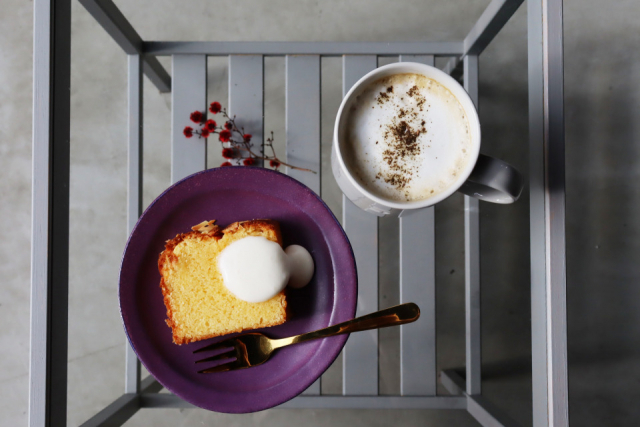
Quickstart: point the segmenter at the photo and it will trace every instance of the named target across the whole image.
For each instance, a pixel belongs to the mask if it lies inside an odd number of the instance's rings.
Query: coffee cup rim
[[[398,62],[379,67],[364,75],[354,84],[343,98],[338,111],[334,127],[333,142],[335,149],[336,158],[350,183],[368,198],[377,204],[394,209],[416,209],[431,206],[447,198],[457,191],[469,177],[477,161],[480,152],[481,134],[479,119],[475,105],[464,88],[452,77],[438,68],[424,64],[412,62]],[[391,75],[409,73],[419,74],[437,81],[451,91],[464,108],[468,118],[472,139],[472,147],[468,161],[455,182],[447,189],[429,198],[416,201],[400,202],[384,199],[372,193],[362,186],[352,175],[345,163],[340,149],[339,138],[340,126],[344,117],[343,111],[346,105],[356,91],[364,84],[368,83],[381,74]],[[393,70],[399,70],[395,74]]]

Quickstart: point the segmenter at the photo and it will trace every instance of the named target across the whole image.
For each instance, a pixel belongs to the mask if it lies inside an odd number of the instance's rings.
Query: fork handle
[[[420,308],[414,303],[406,303],[395,306],[331,326],[318,330],[295,336],[272,341],[273,348],[276,348],[311,340],[362,331],[381,328],[409,323],[416,321],[420,315]]]

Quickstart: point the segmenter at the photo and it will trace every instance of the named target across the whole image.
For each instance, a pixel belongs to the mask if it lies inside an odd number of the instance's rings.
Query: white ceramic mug
[[[399,62],[380,67],[370,72],[360,79],[349,91],[343,99],[337,114],[334,130],[332,153],[332,170],[340,188],[347,198],[360,208],[379,216],[400,212],[403,210],[424,208],[438,203],[458,191],[481,200],[503,204],[512,203],[518,199],[523,187],[523,179],[519,172],[512,166],[500,160],[480,154],[481,135],[478,114],[472,101],[462,86],[450,76],[437,68],[423,64],[406,62]],[[387,200],[369,192],[357,181],[347,167],[343,158],[341,146],[344,142],[348,123],[346,116],[361,89],[381,78],[404,73],[419,74],[436,81],[448,89],[457,99],[465,110],[471,134],[471,149],[469,160],[455,182],[448,188],[432,197],[423,200],[402,202]]]

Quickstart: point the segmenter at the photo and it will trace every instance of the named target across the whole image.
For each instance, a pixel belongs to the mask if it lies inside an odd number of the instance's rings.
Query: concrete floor
[[[640,366],[639,257],[640,157],[640,50],[640,4],[636,1],[600,2],[593,0],[566,0],[565,5],[565,73],[567,181],[567,275],[569,344],[570,420],[576,426],[631,426],[640,424]],[[116,292],[120,259],[126,238],[126,56],[77,2],[73,2],[71,168],[69,367],[69,425],[78,425],[119,396],[123,390],[124,342]],[[490,0],[459,2],[413,0],[403,2],[373,1],[219,1],[214,4],[202,1],[115,1],[145,40],[461,40]],[[32,61],[32,2],[5,0],[0,15],[0,217],[0,275],[3,281],[0,290],[0,410],[2,427],[26,424],[28,396]],[[513,206],[481,205],[483,339],[483,393],[523,425],[531,425],[528,192]],[[528,170],[526,9],[523,5],[481,57],[480,104],[484,152],[508,160],[524,172]],[[196,410],[141,410],[126,426],[270,425],[439,425],[474,426],[476,422],[463,411],[268,410],[257,414],[231,416]],[[455,196],[437,206],[438,368],[461,367],[464,363],[464,332],[462,198]],[[146,205],[169,185],[170,95],[161,95],[147,81],[145,87],[145,152],[144,201]],[[380,220],[380,307],[397,303],[397,218]],[[280,58],[265,59],[265,130],[273,130],[282,142],[284,131],[284,61]],[[323,156],[327,157],[332,121],[340,101],[340,59],[323,59]],[[382,394],[398,394],[398,330],[380,330],[380,389]],[[226,100],[226,63],[222,58],[209,60],[209,99]],[[323,170],[323,196],[335,213],[340,211],[340,194],[328,170]],[[340,391],[340,369],[337,365],[324,376],[323,393]],[[220,164],[217,150],[211,149],[209,166]]]

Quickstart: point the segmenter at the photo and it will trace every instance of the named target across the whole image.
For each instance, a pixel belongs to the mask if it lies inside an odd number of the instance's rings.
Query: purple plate
[[[281,338],[314,330],[354,318],[357,296],[357,277],[354,257],[347,237],[331,211],[317,195],[301,183],[281,173],[261,168],[227,167],[207,170],[190,176],[170,187],[149,206],[137,223],[126,246],[121,267],[119,291],[121,314],[127,335],[137,355],[147,369],[165,388],[198,407],[225,413],[247,413],[271,408],[296,396],[313,383],[333,362],[346,342],[346,335],[303,343],[278,350],[264,365],[242,370],[213,374],[197,374],[194,363],[202,354],[192,355],[194,349],[228,337],[219,337],[182,346],[173,344],[171,330],[165,323],[166,311],[159,285],[160,279],[157,262],[165,242],[204,220],[214,219],[223,227],[236,221],[265,218],[279,221],[285,246],[298,243],[308,249],[315,260],[315,274],[310,284],[299,290],[289,289],[287,294],[288,306],[293,314],[292,319],[281,325],[260,330],[270,337]]]

